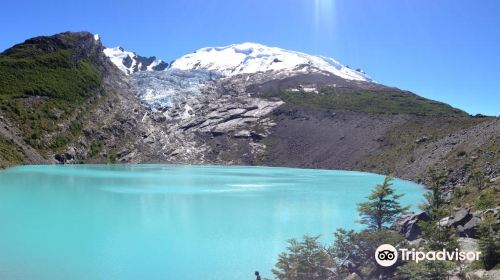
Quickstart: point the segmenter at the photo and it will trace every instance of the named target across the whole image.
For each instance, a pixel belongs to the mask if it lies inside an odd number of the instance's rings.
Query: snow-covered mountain
[[[304,90],[303,83],[307,84],[306,90],[316,91],[316,84],[335,86],[342,83],[373,82],[362,70],[354,70],[341,64],[332,58],[310,55],[304,53],[253,43],[244,43],[221,47],[211,47],[203,48],[179,58],[170,65],[154,57],[146,58],[119,47],[105,49],[104,53],[121,71],[131,76],[131,82],[141,100],[149,107],[156,109],[175,106],[188,100],[198,98],[202,93],[214,92],[214,88],[225,88],[243,95],[247,86],[263,84],[270,81],[306,75],[315,75],[322,78],[315,78],[293,82],[290,86],[291,90]],[[319,82],[325,78],[329,82]],[[228,79],[221,80],[224,77]]]
[[[120,70],[126,74],[130,74],[141,71],[161,71],[167,68],[168,64],[161,60],[154,57],[145,57],[138,55],[134,52],[127,51],[120,47],[116,47],[114,48],[105,48],[104,53]]]
[[[343,65],[331,58],[320,56],[314,56],[299,52],[286,50],[280,48],[267,46],[255,43],[242,43],[240,44],[235,44],[224,47],[209,47],[200,49],[190,54],[185,55],[173,62],[170,66],[170,68],[182,70],[205,70],[217,73],[224,76],[232,76],[240,74],[246,74],[271,71],[280,72],[284,71],[291,72],[327,72],[348,80],[371,81],[371,78],[366,75],[361,69],[357,71]]]
[[[230,77],[240,74],[248,74],[268,72],[291,74],[300,73],[322,73],[331,74],[348,80],[363,81],[373,81],[361,69],[355,70],[343,65],[334,59],[322,56],[317,56],[254,43],[242,43],[221,47],[209,47],[200,49],[177,59],[170,65],[154,57],[143,57],[133,52],[127,51],[120,47],[106,48],[104,52],[118,68],[126,74],[130,74],[141,71],[162,71],[168,68],[177,70],[188,71],[193,70],[211,72],[220,76]]]

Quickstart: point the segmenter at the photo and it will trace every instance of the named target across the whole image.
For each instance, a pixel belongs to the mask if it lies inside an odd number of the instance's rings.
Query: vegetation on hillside
[[[383,173],[388,174],[395,173],[402,168],[408,168],[409,165],[416,163],[422,163],[432,167],[424,162],[428,159],[420,157],[424,154],[432,153],[434,146],[450,145],[451,151],[447,154],[445,159],[441,160],[436,168],[440,168],[444,166],[457,170],[465,164],[473,164],[477,167],[484,167],[487,162],[499,162],[500,141],[490,142],[484,147],[466,152],[475,143],[468,141],[463,145],[456,145],[450,140],[446,143],[436,143],[450,135],[459,133],[485,122],[491,121],[491,118],[450,117],[416,116],[406,121],[399,125],[394,126],[381,140],[381,147],[375,152],[368,157],[359,162],[358,167],[364,170],[369,170],[376,173]],[[417,179],[426,182],[429,177],[423,176]],[[488,160],[488,154],[496,155],[497,159],[492,158]]]
[[[454,228],[440,226],[439,221],[446,216],[446,212],[442,207],[444,203],[444,198],[442,188],[444,181],[444,176],[442,172],[430,170],[432,181],[430,190],[424,196],[424,203],[419,207],[428,213],[431,219],[428,221],[420,221],[419,226],[422,231],[421,238],[425,241],[424,246],[425,251],[440,251],[444,249],[451,252],[460,247],[456,236]],[[431,261],[425,260],[418,263],[410,262],[399,268],[402,278],[407,279],[423,280],[430,279],[447,279],[451,270],[459,264],[450,261],[438,260]]]
[[[7,164],[3,164],[5,163],[18,164],[23,162],[23,155],[22,153],[14,143],[10,140],[6,139],[1,135],[0,136],[0,169],[3,168],[7,167]]]
[[[488,178],[487,174],[488,170],[484,167],[491,163],[496,163],[500,162],[500,139],[495,139],[475,149],[462,152],[462,155],[455,154],[448,157],[444,162],[451,170],[459,170],[465,166],[469,176],[467,181],[463,184],[454,188],[452,197],[450,198],[449,205],[450,208],[463,207],[469,207],[474,211],[492,208],[500,205],[500,178]]]
[[[306,107],[317,110],[322,110],[326,109],[333,110],[341,110],[371,113],[406,114],[424,115],[431,116],[444,116],[463,117],[468,116],[465,112],[443,103],[423,98],[412,93],[396,90],[356,90],[341,88],[327,87],[319,90],[318,93],[305,92],[279,91],[278,96],[287,103]]]
[[[42,40],[17,45],[0,54],[0,110],[2,114],[17,124],[22,132],[25,142],[42,152],[47,151],[54,151],[64,147],[76,136],[81,132],[81,115],[97,97],[101,90],[100,86],[101,82],[100,74],[89,58],[76,58],[74,49],[60,46],[52,46],[54,43],[52,39],[46,39],[46,43]],[[70,35],[61,36],[66,42],[77,40]],[[16,162],[7,158],[7,161]]]
[[[480,238],[478,244],[479,249],[482,253],[481,258],[481,263],[485,269],[492,269],[496,267],[500,270],[500,224],[495,221],[495,218],[489,215],[480,223],[479,230],[479,234]]]

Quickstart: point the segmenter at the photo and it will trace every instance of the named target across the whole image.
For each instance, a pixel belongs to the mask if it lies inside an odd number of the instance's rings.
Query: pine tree
[[[429,171],[431,178],[431,187],[430,191],[424,194],[424,198],[425,200],[424,204],[419,207],[430,214],[432,220],[437,220],[443,216],[442,209],[444,202],[443,192],[442,187],[445,182],[445,176],[443,171],[437,171],[433,169]]]
[[[368,226],[367,228],[379,230],[386,228],[396,221],[396,219],[400,217],[400,215],[407,211],[409,207],[402,207],[398,201],[403,195],[401,194],[396,194],[394,189],[391,186],[392,177],[387,176],[384,181],[383,184],[377,185],[368,197],[368,201],[363,203],[358,204],[358,211],[362,217],[359,222]]]

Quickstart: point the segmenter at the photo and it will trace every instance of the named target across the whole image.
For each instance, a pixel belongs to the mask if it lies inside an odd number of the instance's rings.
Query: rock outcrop
[[[430,221],[431,218],[427,212],[421,212],[417,213],[413,213],[404,215],[396,222],[397,229],[407,240],[412,241],[416,240],[420,236],[422,232],[420,227],[418,223],[421,221]]]
[[[439,225],[446,227],[451,227],[455,228],[458,236],[461,237],[473,238],[477,238],[477,232],[479,224],[484,218],[487,215],[492,215],[500,224],[500,207],[495,207],[497,208],[493,208],[480,211],[471,212],[469,208],[463,208],[457,209],[453,216],[446,217],[440,220]]]

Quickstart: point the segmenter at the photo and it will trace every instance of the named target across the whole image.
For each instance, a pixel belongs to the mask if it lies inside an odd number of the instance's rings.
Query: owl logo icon
[[[375,252],[375,259],[377,263],[381,266],[388,267],[393,265],[396,263],[398,255],[397,251],[395,247],[389,244],[384,244],[379,246]]]

